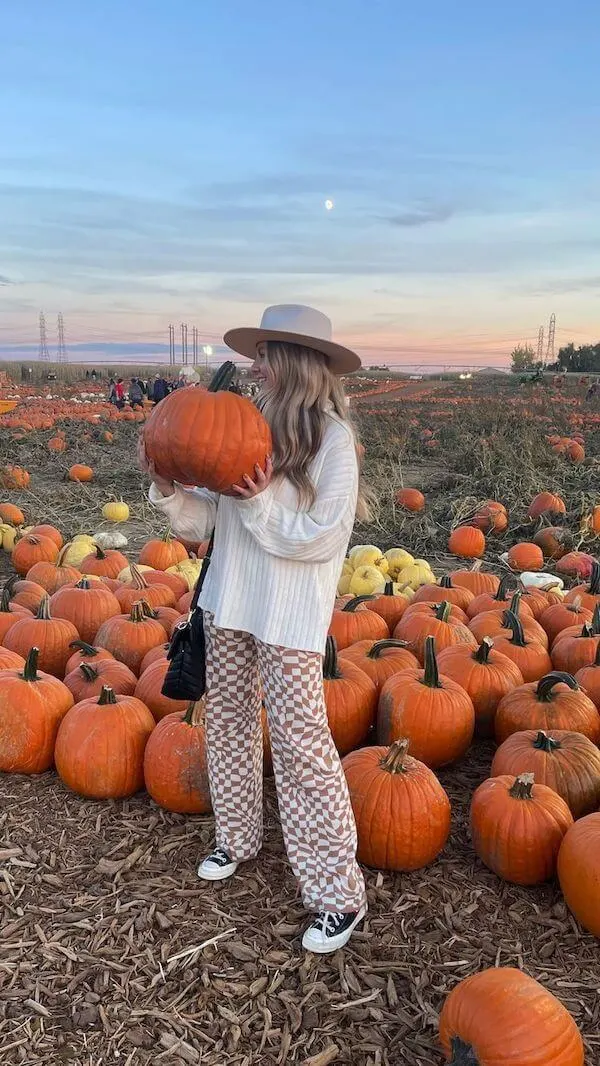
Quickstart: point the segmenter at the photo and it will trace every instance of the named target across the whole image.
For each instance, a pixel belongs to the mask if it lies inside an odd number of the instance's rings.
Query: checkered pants
[[[322,656],[265,644],[244,632],[215,628],[211,614],[205,612],[207,693],[205,711],[209,780],[216,825],[216,844],[238,861],[254,858],[261,848],[263,829],[262,795],[263,759],[260,686],[267,713],[282,829],[289,862],[300,884],[303,903],[308,911],[350,912],[360,909],[366,901],[364,880],[356,859],[356,829],[344,773],[328,727],[322,684]]]

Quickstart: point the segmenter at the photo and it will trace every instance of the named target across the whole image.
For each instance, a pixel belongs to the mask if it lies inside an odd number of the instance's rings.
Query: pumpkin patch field
[[[306,917],[283,848],[265,717],[263,724],[265,831],[262,854],[221,885],[199,882],[195,867],[213,844],[202,707],[162,697],[169,635],[187,609],[207,545],[180,542],[147,501],[148,478],[136,466],[136,444],[148,414],[110,409],[98,391],[57,386],[53,398],[29,386],[0,421],[0,1062],[30,1066],[180,1066],[443,1066],[596,1066],[600,1056],[600,409],[579,384],[520,385],[510,377],[411,382],[362,377],[349,380],[350,410],[360,436],[359,460],[373,515],[356,525],[340,577],[323,669],[329,723],[343,763],[358,828],[358,855],[367,879],[369,913],[344,950],[331,956],[303,955],[299,942]],[[151,446],[158,462],[168,447],[155,425]],[[270,441],[256,418],[256,437],[264,453]],[[243,591],[244,573],[227,576]]]

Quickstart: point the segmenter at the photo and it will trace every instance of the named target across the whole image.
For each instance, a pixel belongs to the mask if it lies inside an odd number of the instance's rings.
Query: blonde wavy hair
[[[349,426],[358,446],[358,435],[349,413],[347,401],[340,378],[331,373],[326,357],[322,353],[293,344],[269,341],[262,347],[263,361],[267,371],[267,380],[262,384],[256,402],[272,431],[273,443],[273,467],[275,473],[287,477],[297,490],[301,505],[308,508],[315,502],[316,490],[308,471],[310,463],[319,451],[326,427],[328,411],[333,410],[341,422]],[[374,507],[373,498],[360,477],[356,514],[358,521],[370,521]]]

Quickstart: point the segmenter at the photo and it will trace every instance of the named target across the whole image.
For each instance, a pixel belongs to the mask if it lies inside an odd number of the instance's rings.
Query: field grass
[[[527,890],[501,882],[475,859],[468,835],[468,807],[473,790],[489,773],[493,745],[479,742],[459,764],[439,772],[454,809],[451,838],[441,857],[427,869],[406,875],[366,871],[370,914],[345,951],[331,957],[303,956],[298,942],[304,916],[283,848],[273,782],[266,781],[264,850],[238,877],[220,886],[199,885],[195,863],[212,841],[211,819],[163,813],[142,793],[128,800],[97,803],[70,794],[51,772],[32,778],[3,776],[0,780],[0,1062],[30,1066],[148,1066],[155,1063],[213,1066],[329,1066],[442,1066],[436,1022],[445,994],[466,975],[495,964],[520,966],[556,993],[573,1013],[585,1037],[589,1064],[600,1061],[599,945],[570,917],[555,882]],[[511,517],[507,534],[487,540],[486,565],[500,570],[499,556],[509,544],[532,534],[525,512],[533,494],[543,489],[558,490],[567,502],[566,522],[577,535],[581,517],[600,496],[600,409],[583,403],[583,388],[528,390],[509,383],[412,383],[393,396],[356,396],[351,405],[365,447],[364,476],[380,501],[374,521],[355,530],[352,542],[404,547],[432,561],[438,573],[457,562],[447,556],[448,531],[488,497],[504,501]],[[46,448],[52,429],[17,439],[0,429],[0,460],[24,465],[32,472],[30,491],[10,494],[33,522],[52,521],[67,535],[101,528],[101,506],[111,494],[127,499],[133,516],[123,527],[133,558],[146,537],[162,529],[161,520],[145,501],[146,483],[133,462],[138,426],[122,423],[110,445],[85,436],[86,426],[67,423],[67,451],[55,457]],[[544,438],[550,432],[581,433],[586,443],[586,462],[578,467],[555,455]],[[428,503],[422,515],[408,515],[394,507],[393,492],[402,485],[422,488]],[[91,463],[97,475],[86,487],[64,481],[65,470],[74,461]],[[3,576],[10,574],[10,558],[0,552]],[[243,591],[243,574],[231,576]]]

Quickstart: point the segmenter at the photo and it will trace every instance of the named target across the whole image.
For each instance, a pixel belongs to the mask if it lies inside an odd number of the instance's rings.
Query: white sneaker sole
[[[356,928],[365,917],[367,913],[367,908],[363,908],[358,914],[351,926],[342,933],[335,937],[324,939],[313,937],[311,929],[308,929],[303,936],[302,947],[306,950],[318,954],[327,954],[332,953],[342,948],[347,944]]]
[[[239,863],[231,863],[223,867],[211,864],[206,866],[202,863],[198,868],[197,875],[201,880],[213,882],[226,880],[234,875],[238,867]]]

